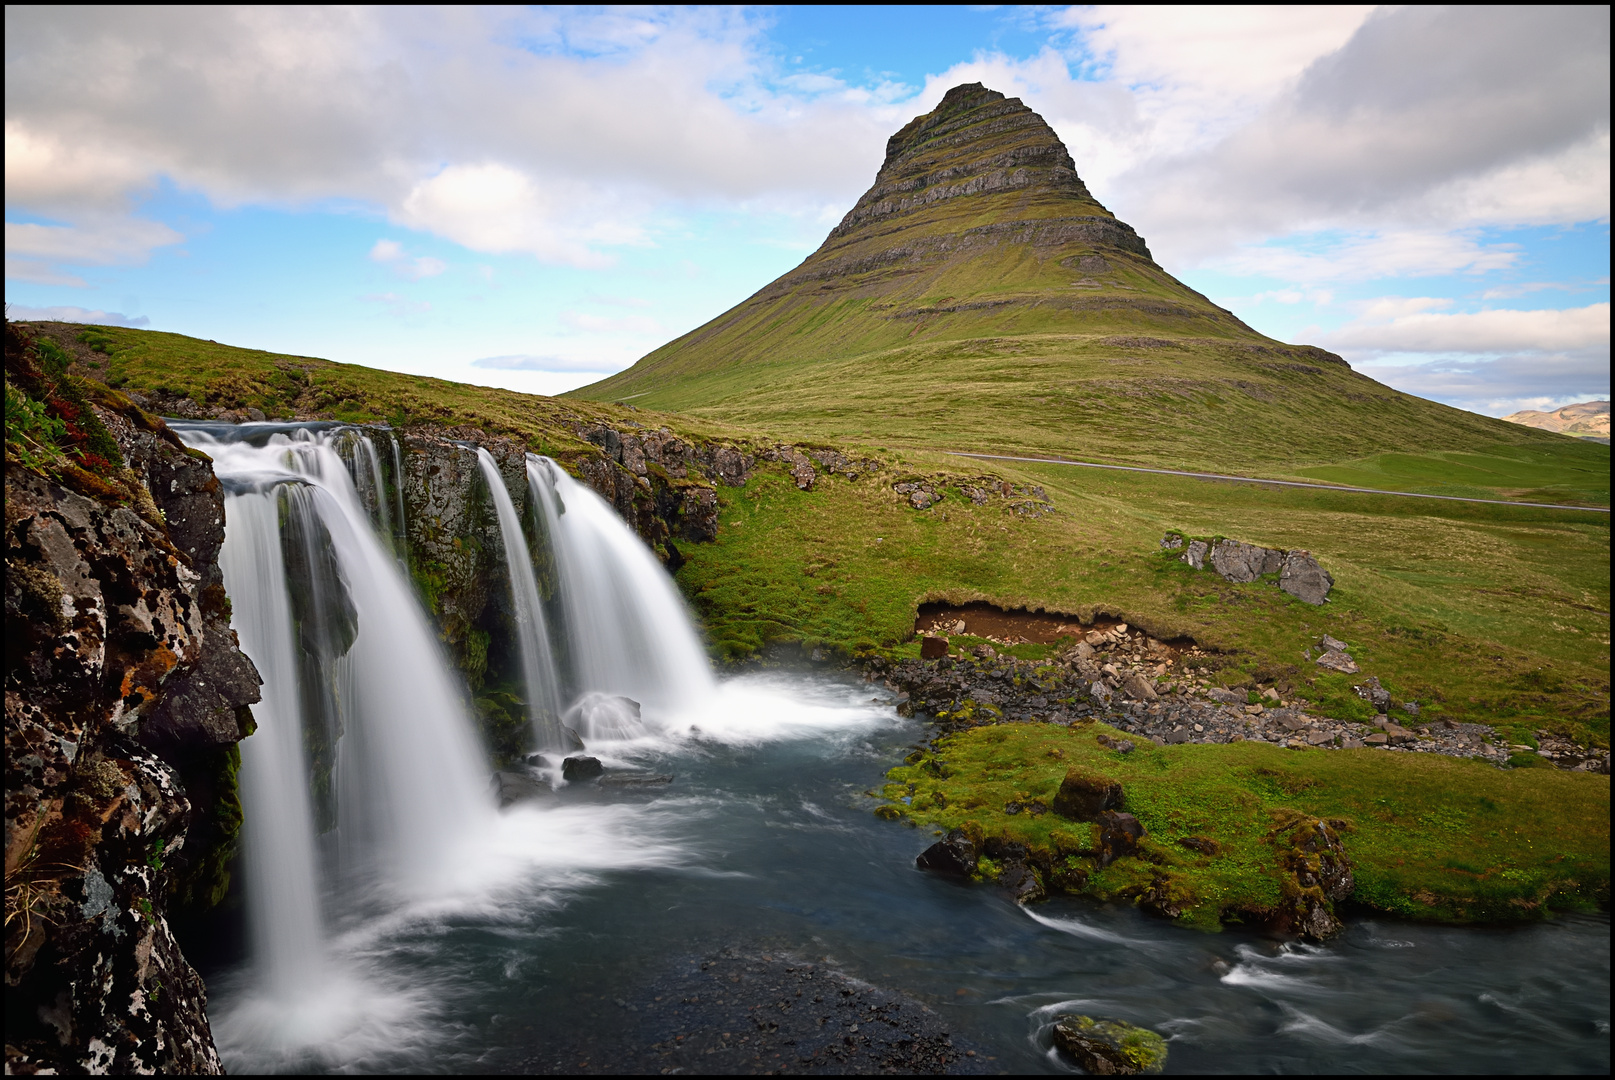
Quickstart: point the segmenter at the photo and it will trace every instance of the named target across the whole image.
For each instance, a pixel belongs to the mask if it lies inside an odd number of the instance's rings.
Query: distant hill
[[[1517,412],[1502,418],[1506,421],[1539,429],[1608,443],[1610,439],[1610,401],[1596,401],[1571,405],[1549,412],[1530,410]]]
[[[1144,239],[1093,198],[1053,129],[1020,101],[970,83],[950,90],[938,107],[893,135],[876,181],[806,261],[717,318],[644,357],[630,369],[572,393],[759,427],[792,438],[1063,455],[1179,467],[1284,471],[1394,452],[1467,450],[1500,444],[1541,447],[1546,439],[1531,430],[1403,394],[1353,371],[1339,357],[1318,348],[1276,342],[1177,280],[1154,261]]]

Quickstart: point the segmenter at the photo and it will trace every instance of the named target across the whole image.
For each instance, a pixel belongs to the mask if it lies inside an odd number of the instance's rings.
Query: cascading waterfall
[[[531,498],[554,550],[574,683],[581,697],[567,719],[584,737],[619,738],[635,734],[636,720],[601,699],[621,695],[667,715],[709,699],[715,688],[710,667],[681,596],[650,550],[625,526],[610,505],[547,458],[528,455],[527,468]]]
[[[227,531],[220,563],[233,604],[233,623],[264,678],[263,703],[254,709],[260,731],[242,743],[248,902],[255,954],[273,991],[305,989],[319,971],[322,955],[315,832],[335,826],[342,866],[369,871],[385,885],[413,894],[430,890],[465,837],[495,814],[487,793],[486,771],[461,694],[399,564],[382,544],[376,526],[388,527],[386,494],[369,437],[351,430],[240,428],[175,423],[184,440],[210,454],[226,491]],[[370,499],[362,498],[336,445],[338,439],[358,439],[347,458],[368,479]]]
[[[249,980],[219,1021],[234,1045],[248,1053],[303,1052],[344,1031],[364,1029],[383,1041],[395,1039],[394,1019],[427,1005],[413,989],[385,990],[363,973],[364,963],[326,934],[326,924],[344,928],[338,942],[385,910],[440,910],[529,872],[531,888],[576,889],[591,867],[668,865],[678,854],[656,839],[656,820],[626,807],[526,805],[520,814],[495,811],[487,761],[477,745],[464,687],[446,660],[409,578],[399,442],[390,439],[392,491],[388,491],[387,453],[366,430],[344,425],[175,423],[176,433],[211,456],[226,491],[227,528],[221,563],[243,647],[265,679],[256,735],[243,742],[244,874],[253,957]],[[517,640],[499,654],[517,658],[539,749],[562,748],[562,717],[615,763],[666,745],[678,714],[713,701],[713,676],[677,590],[652,553],[606,503],[547,459],[529,456],[524,463],[529,519],[524,520],[491,453],[477,450],[502,543]],[[539,582],[555,582],[548,602]]]
[[[538,749],[560,749],[562,744],[559,727],[560,701],[557,676],[541,597],[521,523],[496,462],[487,449],[477,448],[478,460],[496,512],[510,585],[530,717]]]
[[[259,731],[242,744],[241,786],[244,815],[244,870],[254,895],[248,913],[254,954],[272,993],[283,997],[319,979],[322,931],[316,884],[315,832],[302,749],[298,673],[290,599],[282,558],[278,500],[273,489],[232,494],[227,498],[228,530],[219,560],[233,605],[232,622],[244,651],[252,657],[264,681],[261,701],[253,709]]]

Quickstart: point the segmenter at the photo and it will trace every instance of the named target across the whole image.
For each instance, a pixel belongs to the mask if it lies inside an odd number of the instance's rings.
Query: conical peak
[[[1073,203],[1070,211],[1084,215],[1111,216],[1091,195],[1077,174],[1068,150],[1042,117],[1019,101],[975,83],[952,88],[934,110],[915,119],[889,139],[886,158],[875,182],[829,236],[831,242],[847,236],[874,220],[901,216],[959,198],[1009,192],[1051,196]]]

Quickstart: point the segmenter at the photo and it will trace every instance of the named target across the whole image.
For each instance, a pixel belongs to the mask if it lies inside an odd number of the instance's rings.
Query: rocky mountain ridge
[[[1608,442],[1610,435],[1610,401],[1595,401],[1575,404],[1550,411],[1524,410],[1502,417],[1505,421],[1548,431]]]

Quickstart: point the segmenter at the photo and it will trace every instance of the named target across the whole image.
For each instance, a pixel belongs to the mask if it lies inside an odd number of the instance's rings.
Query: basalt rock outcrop
[[[206,458],[185,450],[162,424],[113,392],[74,380],[7,324],[7,397],[43,407],[36,417],[70,418],[69,438],[54,436],[64,452],[50,454],[51,426],[43,423],[31,434],[7,424],[6,513],[6,1072],[220,1072],[201,980],[183,955],[168,922],[174,905],[205,908],[223,897],[241,818],[235,783],[239,740],[250,733],[260,679],[238,648],[216,558],[223,533],[223,495]],[[93,452],[73,443],[74,431],[106,436]]]
[[[1275,583],[1281,590],[1315,607],[1324,603],[1334,584],[1333,576],[1319,564],[1309,551],[1273,549],[1229,539],[1189,539],[1177,533],[1169,533],[1161,541],[1162,550],[1182,551],[1181,560],[1196,570],[1206,569],[1208,562],[1212,570],[1231,583],[1251,583],[1270,575],[1279,575]]]

